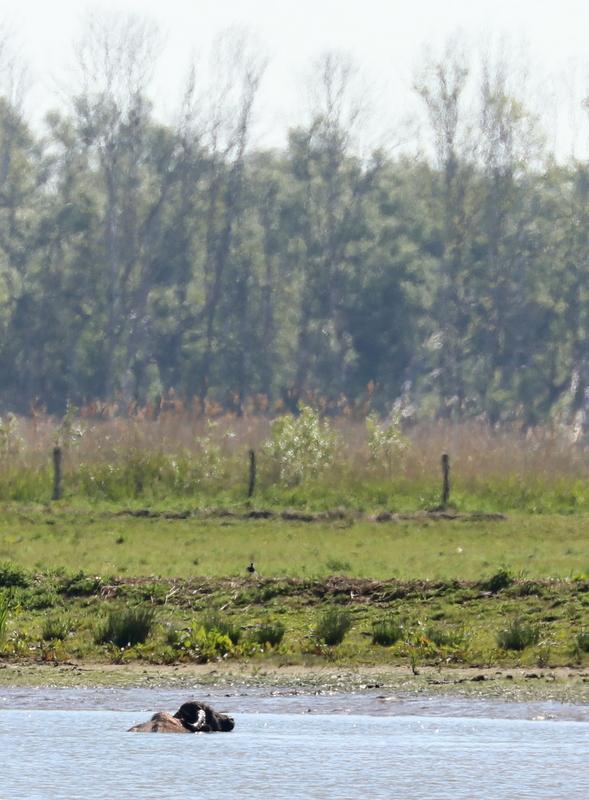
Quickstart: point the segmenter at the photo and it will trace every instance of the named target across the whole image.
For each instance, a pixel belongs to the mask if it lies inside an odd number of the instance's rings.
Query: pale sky
[[[72,43],[79,34],[86,9],[140,13],[152,19],[162,32],[163,50],[156,64],[152,95],[162,113],[170,112],[182,86],[190,59],[205,52],[219,32],[230,26],[244,26],[250,31],[269,61],[258,108],[260,140],[277,143],[289,124],[300,118],[306,96],[304,88],[313,60],[324,51],[335,49],[348,52],[361,69],[364,81],[376,97],[377,117],[386,129],[411,108],[411,81],[426,52],[431,52],[451,35],[460,32],[476,51],[504,37],[519,58],[522,52],[531,66],[529,84],[539,106],[555,119],[567,103],[579,114],[580,98],[589,95],[589,0],[109,0],[0,0],[0,16],[30,69],[32,88],[28,99],[34,113],[59,105],[57,85],[63,85],[66,66],[72,63]],[[562,88],[574,73],[577,79],[574,99]],[[559,121],[560,132],[572,123]],[[566,120],[574,118],[568,110]]]

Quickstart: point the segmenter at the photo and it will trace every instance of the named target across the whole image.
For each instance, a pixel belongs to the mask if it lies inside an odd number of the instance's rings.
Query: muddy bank
[[[126,687],[189,690],[199,688],[229,692],[238,687],[293,694],[378,692],[383,694],[400,693],[404,696],[451,696],[481,698],[495,698],[507,701],[550,701],[589,705],[589,671],[574,668],[541,669],[453,668],[421,667],[417,675],[404,667],[361,667],[352,669],[335,667],[273,666],[256,667],[231,664],[185,664],[166,667],[141,664],[113,665],[80,664],[70,662],[63,664],[0,664],[0,687]]]

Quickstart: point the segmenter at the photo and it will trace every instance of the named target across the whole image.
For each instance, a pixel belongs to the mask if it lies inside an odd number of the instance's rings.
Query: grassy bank
[[[232,661],[262,665],[335,663],[344,665],[401,666],[417,671],[422,665],[455,665],[551,667],[589,664],[589,590],[586,517],[513,516],[497,520],[427,517],[380,522],[343,515],[314,521],[193,515],[135,516],[106,509],[4,507],[0,527],[0,594],[4,615],[0,657],[7,662],[64,662],[71,659],[102,663],[142,662],[160,664]],[[258,571],[249,577],[244,568],[253,559]],[[341,626],[341,642],[329,633]],[[129,609],[137,616],[125,621]]]
[[[545,668],[589,664],[589,638],[585,627],[589,621],[589,581],[564,582],[514,580],[503,572],[484,582],[450,581],[374,581],[337,577],[324,580],[286,579],[202,579],[174,580],[101,578],[83,573],[30,573],[4,565],[2,574],[4,606],[7,614],[0,651],[6,662],[65,662],[70,660],[122,664],[136,661],[157,664],[232,661],[263,665],[316,665],[320,664],[404,666],[415,672],[423,665],[462,665]]]

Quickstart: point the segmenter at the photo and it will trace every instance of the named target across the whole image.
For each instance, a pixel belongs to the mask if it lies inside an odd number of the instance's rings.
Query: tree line
[[[53,413],[94,400],[120,398],[145,404],[172,390],[203,408],[210,399],[240,414],[252,396],[296,410],[301,399],[320,397],[327,408],[366,403],[386,414],[396,402],[408,415],[536,425],[556,418],[582,426],[589,396],[589,163],[578,158],[556,158],[505,61],[485,61],[474,71],[456,50],[426,64],[413,85],[423,111],[420,134],[428,144],[425,148],[357,148],[362,113],[346,58],[328,53],[317,62],[314,104],[307,119],[289,131],[285,148],[256,148],[252,136],[256,98],[266,68],[246,40],[225,39],[211,83],[202,91],[197,70],[190,74],[175,122],[158,121],[149,98],[150,34],[138,21],[118,26],[91,26],[79,52],[79,82],[66,108],[48,114],[42,131],[30,125],[12,84],[6,82],[0,100],[0,398],[2,408],[25,412],[39,403]]]

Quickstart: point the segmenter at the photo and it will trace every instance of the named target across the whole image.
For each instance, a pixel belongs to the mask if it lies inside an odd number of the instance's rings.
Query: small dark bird
[[[253,575],[256,571],[255,567],[253,562],[249,562],[251,563],[247,566],[246,571],[251,575]]]

